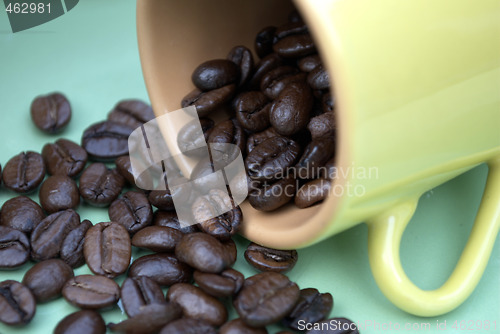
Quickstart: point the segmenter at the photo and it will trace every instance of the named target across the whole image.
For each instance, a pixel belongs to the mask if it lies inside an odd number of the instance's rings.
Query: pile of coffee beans
[[[344,318],[327,319],[333,307],[333,296],[313,288],[302,289],[282,273],[292,269],[299,257],[296,250],[274,250],[251,242],[244,254],[246,261],[262,273],[247,278],[232,267],[237,257],[236,244],[232,239],[245,222],[240,208],[234,205],[228,213],[192,226],[181,225],[175,211],[170,190],[144,191],[136,187],[128,154],[128,137],[134,129],[155,118],[151,107],[139,100],[125,100],[118,103],[104,121],[92,125],[83,132],[81,145],[65,139],[46,144],[41,152],[22,152],[8,161],[0,171],[3,187],[18,194],[4,203],[0,212],[0,270],[18,268],[29,261],[35,262],[20,282],[10,280],[0,281],[0,321],[11,326],[27,325],[35,315],[37,303],[45,303],[62,296],[69,304],[81,309],[61,319],[53,333],[105,333],[107,329],[122,333],[267,333],[266,326],[278,323],[292,331],[301,331],[304,324],[314,325],[307,333],[359,334],[354,322]],[[261,59],[255,66],[251,50],[242,46],[233,48],[226,59],[208,61],[196,68],[191,79],[197,88],[183,100],[182,106],[196,105],[208,143],[233,143],[245,152],[250,191],[250,203],[256,208],[267,212],[288,203],[294,196],[297,207],[307,207],[324,199],[330,183],[335,143],[334,100],[329,92],[329,81],[306,26],[295,12],[283,27],[266,27],[256,35],[255,50]],[[71,108],[68,100],[60,92],[36,98],[31,107],[32,119],[39,129],[52,133],[63,130],[71,118]],[[81,218],[77,211],[82,198],[90,206],[107,208],[110,221],[97,223]],[[119,301],[128,318],[125,322],[106,324],[98,311],[115,306]],[[215,189],[193,203],[193,216],[202,215],[201,208],[224,199]],[[206,116],[229,107],[233,117],[217,124]],[[291,184],[294,188],[293,195],[275,196],[271,189]],[[213,173],[213,163],[204,161],[194,174],[205,175],[207,168]],[[93,274],[75,276],[74,269],[86,264]],[[229,322],[227,303],[232,303],[239,317]],[[133,248],[145,249],[150,253],[132,260]],[[178,139],[179,145],[189,149],[194,144],[183,140],[182,133]],[[25,196],[38,190],[40,204]],[[120,287],[115,281],[122,274],[127,276]],[[324,325],[337,324],[336,330]]]

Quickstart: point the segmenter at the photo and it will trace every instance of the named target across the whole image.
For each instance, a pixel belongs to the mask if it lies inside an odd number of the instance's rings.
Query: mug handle
[[[403,203],[368,221],[368,245],[370,265],[376,282],[383,293],[390,301],[403,310],[414,315],[427,317],[436,316],[449,312],[460,305],[473,291],[480,279],[489,260],[500,225],[500,157],[488,162],[489,170],[486,186],[476,218],[468,241],[453,272],[445,283],[436,290],[423,290],[412,283],[403,270],[400,259],[399,253],[401,237],[417,206],[418,198]]]

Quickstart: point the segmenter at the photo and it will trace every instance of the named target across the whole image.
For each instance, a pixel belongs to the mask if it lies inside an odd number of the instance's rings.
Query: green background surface
[[[55,20],[29,30],[12,34],[5,11],[0,11],[0,164],[5,165],[9,158],[25,150],[41,151],[44,144],[62,137],[79,142],[83,130],[89,125],[105,118],[107,112],[122,98],[135,98],[149,100],[142,76],[137,46],[135,20],[135,0],[86,0],[80,2],[73,10]],[[309,248],[299,250],[299,262],[289,275],[301,288],[315,287],[334,296],[335,304],[331,316],[346,317],[360,323],[361,333],[411,332],[434,333],[464,333],[473,331],[450,328],[457,321],[496,321],[496,328],[483,333],[500,333],[500,249],[498,236],[491,260],[477,288],[465,303],[454,311],[436,318],[420,318],[409,315],[397,309],[379,291],[370,272],[367,254],[367,227],[362,224]],[[403,237],[401,252],[403,267],[414,282],[425,290],[439,287],[453,270],[470,232],[484,186],[487,170],[486,166],[479,167],[425,194],[421,198],[418,209]],[[55,136],[46,135],[37,130],[30,120],[29,108],[34,96],[60,90],[69,98],[73,109],[73,117],[68,127],[62,134]],[[0,333],[50,333],[61,318],[77,309],[59,299],[37,306],[36,316],[28,326],[15,328],[0,324]],[[95,223],[108,220],[107,210],[81,204],[78,210],[82,219],[89,219]],[[239,252],[235,267],[247,276],[257,273],[243,260],[243,251],[248,241],[237,237]],[[0,280],[9,279],[20,280],[30,264],[14,271],[0,271]],[[101,312],[107,322],[126,319],[118,307]],[[0,205],[16,194],[0,188]],[[447,330],[436,330],[436,323],[446,322]],[[74,274],[88,273],[87,267],[80,267]],[[371,323],[376,323],[387,328],[364,327]],[[430,323],[430,329],[419,328],[422,323]],[[269,327],[270,334],[279,331],[276,327]],[[403,329],[407,323],[416,329]],[[145,253],[134,252],[134,259]],[[124,274],[116,280],[121,284]],[[395,331],[396,323],[402,327]],[[231,310],[231,317],[237,316]]]

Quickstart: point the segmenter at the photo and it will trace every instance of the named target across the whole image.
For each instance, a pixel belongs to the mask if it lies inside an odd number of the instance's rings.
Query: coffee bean
[[[175,208],[172,196],[170,189],[166,189],[168,190],[154,190],[149,193],[148,198],[149,202],[154,206],[160,209],[161,210],[172,210]]]
[[[336,125],[335,116],[333,112],[327,112],[318,116],[311,118],[307,126],[308,129],[311,134],[312,138],[315,139],[326,137],[334,137],[336,130]]]
[[[239,78],[239,70],[237,65],[230,60],[220,59],[216,59],[207,61],[199,65],[194,71],[191,78],[194,85],[200,90],[205,91],[217,89],[227,85],[235,83]]]
[[[71,141],[64,139],[59,139],[54,143],[46,144],[42,150],[42,155],[47,171],[51,175],[61,174],[74,178],[84,169],[88,156],[86,151],[79,145]]]
[[[244,284],[238,295],[233,301],[233,305],[243,321],[248,325],[255,327],[262,327],[279,321],[287,315],[293,308],[299,297],[299,289],[297,285],[289,280],[287,277],[281,274],[272,272],[264,272],[246,279]]]
[[[335,162],[335,157],[333,157],[333,158],[329,160],[321,170],[320,173],[320,177],[328,180],[332,180],[336,178],[337,170]]]
[[[255,90],[259,89],[261,80],[262,80],[263,76],[271,70],[278,67],[283,65],[283,59],[275,53],[270,53],[259,61],[255,67],[255,70],[253,76],[250,80],[248,85],[250,89]]]
[[[277,53],[280,56],[286,58],[296,58],[305,56],[317,52],[311,35],[307,33],[303,34],[294,34],[283,38],[277,42],[273,46],[273,51]]]
[[[86,309],[98,309],[108,307],[113,305],[120,299],[120,288],[113,280],[104,276],[94,275],[79,275],[68,280],[63,287],[62,294],[67,301],[74,306]]]
[[[153,224],[157,226],[163,226],[172,228],[180,231],[185,234],[190,233],[197,232],[198,228],[194,225],[181,226],[177,215],[175,211],[167,211],[157,210],[154,214]]]
[[[151,206],[145,194],[137,191],[128,191],[124,195],[113,202],[110,206],[108,211],[111,221],[116,222],[125,227],[130,234],[133,234],[144,227],[152,224],[153,214]]]
[[[114,169],[113,170],[109,169],[102,163],[93,163],[85,169],[80,178],[80,186],[79,184],[80,193],[84,200],[90,204],[96,206],[107,206],[117,198],[122,190],[125,182],[124,178]]]
[[[295,205],[299,208],[305,208],[313,205],[327,198],[330,192],[331,186],[331,181],[323,179],[317,179],[309,182],[303,185],[298,191],[295,198]]]
[[[59,132],[65,128],[71,119],[71,107],[69,102],[63,94],[59,93],[52,93],[50,94],[36,97],[31,105],[31,116],[32,120],[37,127],[38,128],[43,131],[51,134]]]
[[[313,89],[317,90],[317,89],[321,90],[328,89],[330,88],[329,75],[326,69],[321,65],[319,65],[310,72],[307,77],[307,82],[311,87]]]
[[[309,73],[310,72],[316,68],[317,66],[321,65],[321,59],[319,55],[318,54],[314,54],[314,55],[307,56],[302,58],[297,61],[297,65],[301,71]]]
[[[136,184],[133,173],[132,166],[130,161],[130,157],[127,155],[123,156],[119,156],[115,161],[116,169],[121,176],[131,185],[135,185]]]
[[[147,104],[140,100],[129,99],[131,100],[123,100],[118,103],[109,113],[107,119],[113,122],[120,123],[130,128],[135,129],[143,124],[148,122],[155,118],[152,108]]]
[[[207,151],[206,142],[214,126],[214,121],[208,118],[199,118],[199,123],[196,119],[187,123],[187,124],[183,126],[179,132],[177,139],[177,144],[180,150],[184,155],[192,157],[201,157],[205,156]]]
[[[254,45],[255,50],[260,59],[271,53],[273,44],[274,34],[277,28],[273,26],[268,26],[259,31],[256,37]]]
[[[217,89],[212,90],[204,92],[203,90],[196,89],[191,92],[184,97],[180,105],[184,108],[192,105],[196,107],[197,112],[199,117],[204,117],[215,111],[221,109],[234,95],[236,91],[236,84],[230,84]]]
[[[5,226],[0,226],[0,269],[8,269],[18,267],[22,265],[28,261],[30,256],[30,244],[27,236],[21,231]]]
[[[66,175],[53,175],[46,179],[41,185],[39,193],[40,204],[48,214],[63,210],[76,208],[80,202],[80,194],[76,182]]]
[[[266,334],[269,332],[264,328],[257,328],[251,327],[247,325],[240,319],[235,319],[226,323],[220,328],[219,333],[220,334]]]
[[[36,306],[35,298],[29,288],[18,282],[11,280],[7,280],[0,282],[0,321],[8,325],[23,325],[29,323],[35,314]]]
[[[324,320],[316,323],[312,325],[313,327],[312,329],[307,331],[306,334],[359,334],[359,331],[355,323],[350,320],[346,318],[332,318],[330,319]]]
[[[314,139],[308,144],[296,166],[298,177],[309,179],[318,177],[321,169],[326,163],[329,160],[335,155],[335,142],[333,138],[323,137],[322,138]]]
[[[184,317],[203,320],[212,325],[217,326],[221,326],[227,319],[228,314],[226,309],[220,301],[204,292],[199,288],[189,284],[183,283],[179,283],[171,286],[168,290],[167,295],[167,299],[180,305]]]
[[[275,36],[274,43],[276,43],[281,40],[289,36],[304,34],[308,32],[308,28],[306,24],[301,20],[297,20],[296,22],[289,22],[282,25],[277,28],[275,32]]]
[[[266,140],[257,146],[250,152],[245,160],[245,164],[249,175],[252,179],[263,181],[267,180],[269,181],[286,176],[288,168],[292,167],[299,158],[300,148],[298,144],[291,139],[280,136],[275,136]]]
[[[222,272],[218,274],[205,273],[200,271],[194,271],[193,277],[196,283],[202,290],[208,294],[217,298],[229,297],[237,294],[241,288],[245,279],[243,275],[239,272],[233,269],[227,269]]]
[[[59,322],[54,330],[54,334],[106,334],[106,327],[104,321],[99,313],[95,311],[91,310],[81,310],[76,312],[72,313],[65,317]]]
[[[30,240],[32,249],[31,250],[31,258],[37,261],[41,261],[58,257],[64,240],[71,231],[80,225],[80,217],[74,210],[69,209],[51,214],[43,220],[33,229]]]
[[[227,55],[227,59],[231,61],[236,64],[239,68],[239,72],[240,74],[239,79],[238,86],[242,86],[248,81],[253,70],[254,62],[253,56],[251,51],[247,48],[243,46],[234,46]]]
[[[292,269],[295,265],[298,258],[298,254],[296,250],[281,250],[269,248],[253,243],[251,243],[247,248],[244,254],[246,261],[255,268],[261,271],[270,271],[283,273]]]
[[[167,252],[174,251],[177,244],[179,242],[183,235],[181,231],[174,228],[169,227],[155,226],[148,226],[139,231],[133,236],[132,241],[132,245],[137,247],[149,249],[155,252]]]
[[[159,285],[154,281],[144,276],[139,276],[132,278],[127,278],[123,283],[121,289],[121,299],[123,307],[129,317],[133,317],[141,313],[145,306],[153,304],[165,304],[165,299],[162,291]]]
[[[128,274],[129,277],[133,277],[144,276],[148,277],[162,286],[170,286],[176,283],[185,282],[190,282],[192,278],[192,269],[187,265],[179,261],[174,255],[166,253],[162,253],[160,254],[152,254],[143,256],[135,260],[130,267]]]
[[[235,251],[228,252],[228,245],[225,245],[220,241],[208,234],[197,232],[198,233],[185,234],[176,247],[175,252],[178,259],[194,268],[207,273],[219,273],[233,264],[235,260]]]
[[[128,138],[134,129],[126,125],[109,121],[103,121],[105,122],[96,123],[88,127],[84,132],[82,138],[82,146],[93,160],[107,161],[113,160],[120,156],[128,154]]]
[[[30,289],[34,296],[37,302],[45,302],[56,298],[60,296],[63,287],[67,280],[75,276],[71,267],[63,261],[59,259],[49,259],[36,264],[25,273],[22,283]]]
[[[182,312],[179,306],[174,303],[164,303],[162,304],[152,304],[144,306],[138,314],[117,324],[111,323],[107,326],[114,332],[125,333],[131,333],[150,334],[157,333],[160,329],[173,320],[177,319],[181,316]]]
[[[202,231],[222,240],[226,240],[239,231],[243,218],[241,210],[238,206],[233,206],[233,202],[226,192],[218,189],[212,189],[207,195],[199,197],[192,205],[193,217]],[[225,213],[220,214],[218,213],[225,211]]]
[[[272,100],[276,99],[286,86],[291,83],[305,81],[306,77],[306,73],[301,73],[297,68],[290,66],[280,66],[268,72],[262,79],[260,85],[261,90],[268,98]]]
[[[160,332],[160,334],[217,334],[216,328],[212,326],[203,320],[186,318],[181,318],[170,323],[165,326]]]
[[[235,107],[236,117],[243,128],[253,131],[261,131],[269,127],[269,113],[272,105],[269,100],[262,92],[254,91],[246,92],[239,94],[234,103]]]
[[[41,220],[45,218],[45,215],[42,209],[36,202],[25,196],[18,196],[8,200],[4,203],[0,212],[0,225],[16,229],[28,234],[32,231],[35,226],[38,225]]]
[[[322,104],[323,112],[325,113],[329,112],[333,112],[335,108],[335,99],[329,91],[328,93],[324,94],[322,98]]]
[[[287,317],[283,319],[283,324],[289,328],[297,331],[301,328],[300,323],[315,323],[325,319],[330,313],[333,307],[333,299],[330,293],[319,293],[318,289],[311,288],[301,289],[299,299],[292,311]]]
[[[291,177],[285,177],[285,178],[272,182],[266,182],[258,186],[254,186],[252,190],[249,193],[248,199],[253,208],[262,211],[273,211],[291,201],[296,192],[296,180]]]
[[[46,172],[42,156],[35,152],[29,151],[27,152],[23,152],[10,159],[4,167],[2,177],[5,187],[18,193],[28,193],[34,191],[42,182]]]
[[[211,144],[211,157],[214,162],[216,170],[220,167],[224,167],[234,160],[240,152],[235,148],[228,147],[226,144],[234,144],[242,153],[244,150],[246,141],[246,137],[243,129],[239,123],[234,119],[230,119],[219,123],[214,127],[208,139],[208,143]]]
[[[131,242],[127,230],[120,224],[113,222],[102,222],[91,227],[87,232],[85,236],[83,252],[84,253],[85,261],[92,272],[97,275],[103,275],[109,278],[113,278],[118,276],[126,271],[130,263],[131,257]]]
[[[285,136],[292,135],[296,133],[306,126],[309,121],[309,116],[313,106],[313,96],[311,90],[307,84],[303,82],[295,82],[286,86],[275,101],[270,112],[270,121],[272,125],[278,133]]]
[[[91,226],[92,228],[92,223],[88,220],[84,220],[77,227],[70,231],[64,240],[61,247],[60,254],[61,259],[69,265],[74,268],[82,266],[85,262],[83,251],[85,238],[86,233]]]
[[[264,141],[272,137],[279,136],[279,135],[273,127],[270,127],[265,130],[261,132],[255,133],[249,136],[247,140],[246,151],[247,155],[257,146]]]

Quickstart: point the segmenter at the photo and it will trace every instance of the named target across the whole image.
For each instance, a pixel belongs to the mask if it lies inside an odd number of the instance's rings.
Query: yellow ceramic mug
[[[369,255],[373,273],[380,288],[391,301],[405,311],[422,316],[434,316],[448,312],[462,303],[475,288],[487,264],[500,224],[500,4],[498,0],[424,0],[412,1],[390,0],[296,0],[295,4],[308,24],[334,84],[334,93],[337,99],[336,122],[338,126],[337,163],[338,172],[332,195],[319,206],[301,210],[290,207],[271,213],[259,213],[244,203],[245,226],[244,235],[255,242],[277,248],[305,247],[364,221],[369,225]],[[291,4],[280,0],[213,0],[209,1],[139,0],[137,4],[138,34],[142,66],[151,102],[157,115],[178,109],[183,96],[193,88],[189,78],[193,69],[204,60],[224,57],[234,44],[252,46],[256,32],[266,25],[278,25],[285,22]],[[488,182],[472,233],[454,272],[442,287],[433,291],[424,291],[415,286],[404,273],[399,258],[399,244],[404,230],[422,193],[484,162],[489,164]]]

